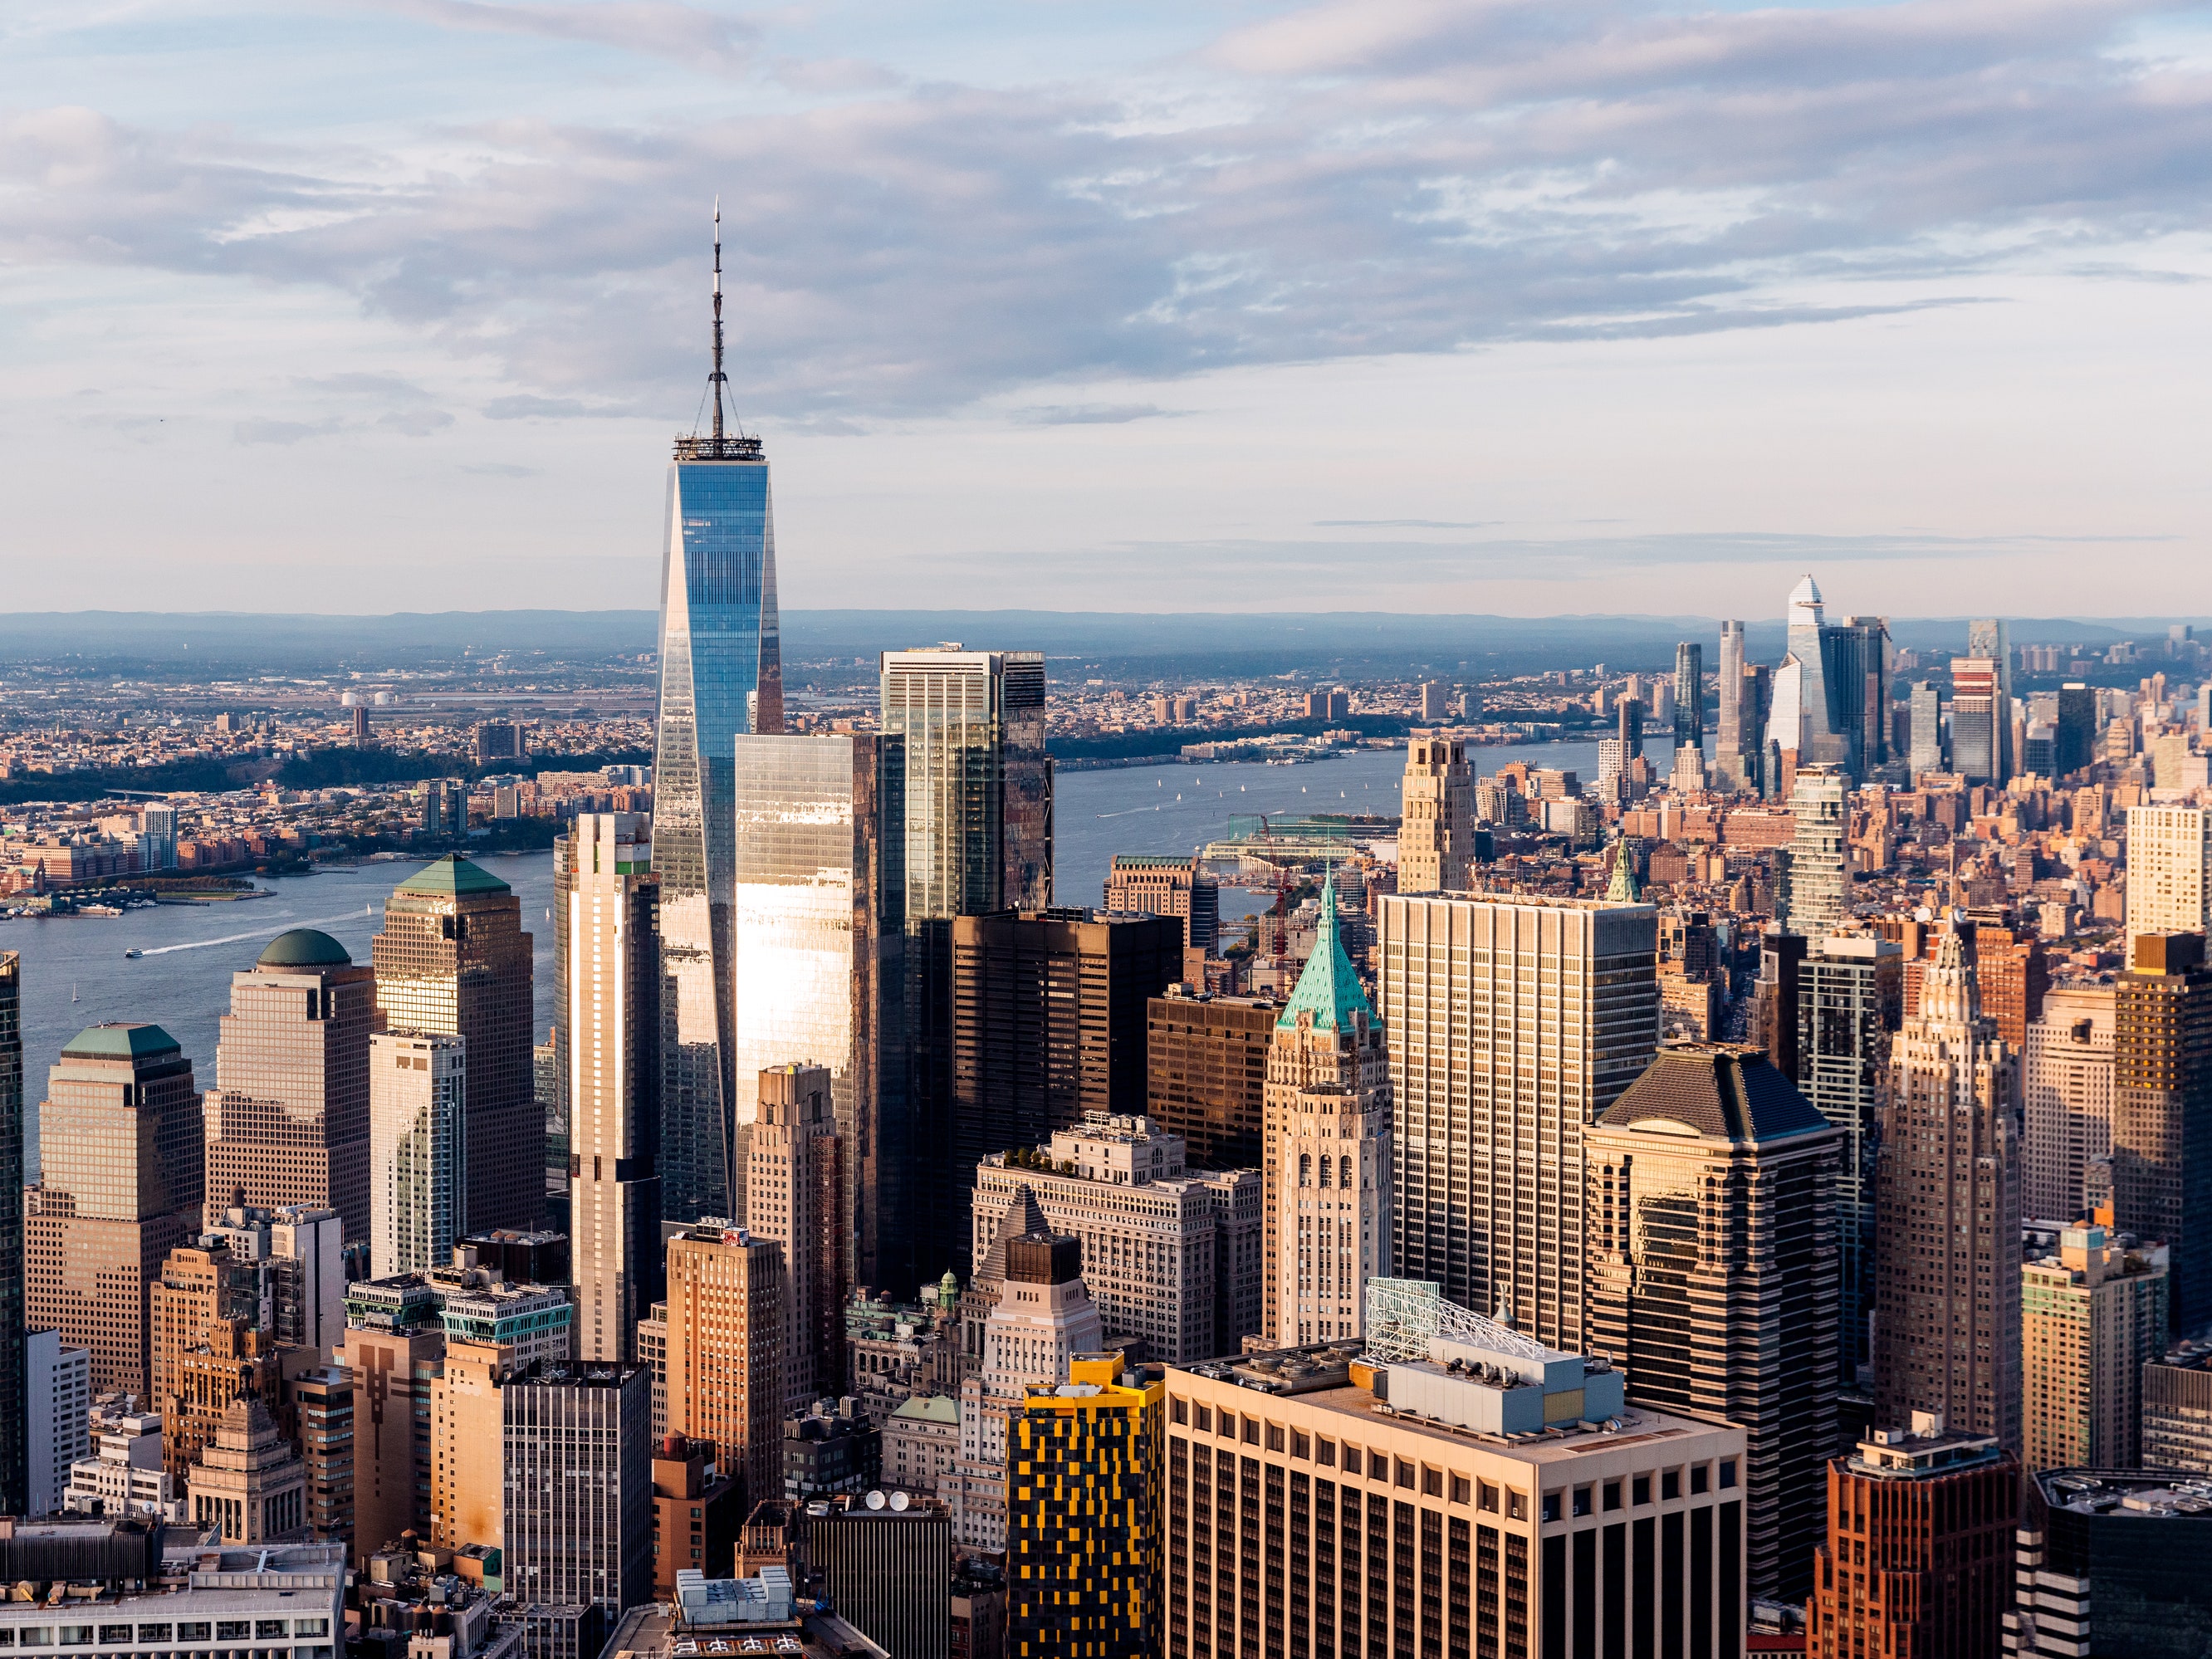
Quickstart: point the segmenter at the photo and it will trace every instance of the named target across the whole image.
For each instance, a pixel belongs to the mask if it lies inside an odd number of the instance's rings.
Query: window
[[[1453,1503],[1464,1504],[1471,1502],[1471,1484],[1468,1477],[1455,1474],[1451,1478],[1451,1499]]]
[[[1285,1429],[1280,1424],[1269,1423],[1267,1426],[1267,1446],[1268,1450],[1279,1453],[1285,1449]]]
[[[1188,1403],[1184,1399],[1178,1397],[1170,1400],[1170,1420],[1176,1425],[1187,1425],[1188,1420]]]
[[[1336,1461],[1336,1443],[1333,1441],[1324,1438],[1316,1441],[1315,1455],[1316,1463],[1325,1467],[1334,1467]]]
[[[1211,1432],[1212,1426],[1211,1408],[1207,1405],[1200,1404],[1196,1407],[1196,1417],[1195,1426],[1200,1432]]]
[[[1427,1496],[1439,1497],[1443,1495],[1443,1470],[1424,1465],[1421,1475],[1423,1493]]]
[[[20,1630],[21,1643],[25,1646],[40,1647],[53,1645],[52,1628],[42,1626],[27,1626]]]
[[[1543,1493],[1541,1500],[1541,1519],[1547,1522],[1556,1522],[1562,1518],[1562,1493],[1557,1491]]]
[[[1577,1517],[1587,1516],[1593,1512],[1594,1488],[1589,1486],[1574,1487],[1572,1493],[1571,1514]]]
[[[284,1638],[289,1635],[289,1622],[284,1620],[263,1619],[256,1621],[255,1632],[257,1638]]]
[[[1478,1509],[1483,1511],[1495,1513],[1499,1510],[1499,1488],[1492,1483],[1483,1481],[1478,1484]]]
[[[1662,1496],[1664,1500],[1678,1499],[1681,1495],[1681,1471],[1678,1468],[1671,1468],[1662,1472]]]
[[[1508,1489],[1506,1493],[1508,1519],[1526,1519],[1528,1512],[1527,1495],[1518,1490]]]
[[[15,1632],[13,1627],[0,1626],[0,1647],[10,1647],[15,1644]]]
[[[1734,1458],[1721,1460],[1719,1485],[1722,1490],[1734,1489],[1737,1483],[1737,1462]]]
[[[1259,1443],[1260,1424],[1258,1419],[1248,1417],[1243,1420],[1243,1439],[1245,1443],[1255,1445]]]
[[[179,1625],[177,1628],[177,1640],[180,1642],[204,1642],[210,1639],[210,1625],[205,1622],[188,1622]]]
[[[172,1626],[166,1624],[139,1625],[137,1629],[137,1640],[142,1644],[167,1644],[172,1641]]]
[[[1617,1480],[1603,1483],[1603,1509],[1608,1512],[1619,1510],[1622,1506],[1622,1483]]]
[[[64,1625],[57,1628],[57,1645],[64,1646],[80,1645],[91,1645],[94,1639],[94,1626],[88,1625]]]
[[[1292,1431],[1291,1435],[1291,1455],[1295,1458],[1304,1460],[1311,1456],[1311,1443],[1309,1436],[1302,1431]]]
[[[133,1640],[133,1627],[127,1624],[102,1625],[99,1627],[100,1642],[127,1644]]]
[[[1405,1460],[1400,1459],[1395,1461],[1395,1484],[1398,1487],[1407,1490],[1413,1490],[1415,1484],[1414,1465]]]
[[[1362,1472],[1361,1448],[1346,1443],[1343,1449],[1344,1461],[1343,1467],[1345,1474],[1357,1475]]]
[[[1650,1476],[1647,1474],[1634,1475],[1632,1483],[1632,1502],[1637,1505],[1649,1504],[1651,1501]]]
[[[1691,1491],[1693,1495],[1707,1492],[1709,1486],[1710,1467],[1701,1463],[1691,1467]]]
[[[218,1620],[216,1624],[216,1640],[250,1640],[252,1630],[251,1620]]]

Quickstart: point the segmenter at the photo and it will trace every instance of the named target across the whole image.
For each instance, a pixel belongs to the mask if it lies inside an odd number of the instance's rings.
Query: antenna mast
[[[722,312],[720,217],[718,194],[714,205],[713,294],[713,369],[710,376],[714,397],[713,437],[718,454],[724,437],[724,339]]]

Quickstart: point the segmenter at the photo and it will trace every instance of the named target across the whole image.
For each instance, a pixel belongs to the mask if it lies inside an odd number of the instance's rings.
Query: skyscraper
[[[732,940],[735,990],[736,1111],[739,1145],[758,1115],[756,1100],[761,1073],[796,1059],[826,1069],[841,1145],[845,1283],[910,1288],[942,1263],[917,1263],[912,1206],[916,1195],[906,1048],[904,744],[896,734],[741,737],[736,744]]]
[[[634,1360],[636,1323],[660,1294],[665,1275],[658,1143],[661,1127],[663,983],[658,926],[659,885],[651,872],[653,848],[645,817],[626,814],[578,814],[556,866],[556,918],[564,1002],[558,1024],[565,1042],[569,1204],[579,1357],[587,1360]]]
[[[2031,1471],[2063,1468],[2130,1468],[2142,1464],[2142,1413],[2145,1367],[2166,1353],[2168,1323],[2164,1251],[2123,1248],[2102,1224],[2084,1220],[2061,1231],[2057,1251],[2022,1265],[2023,1465]]]
[[[1946,770],[1946,753],[1942,722],[1941,687],[1930,679],[1912,685],[1909,699],[1911,742],[1909,769],[1913,777]]]
[[[1644,1070],[1657,1045],[1656,912],[1650,904],[1515,896],[1384,896],[1382,904],[1379,1009],[1389,1053],[1395,1114],[1396,1277],[1431,1280],[1461,1306],[1510,1311],[1522,1331],[1562,1351],[1583,1352],[1584,1126],[1602,1113]]]
[[[1278,1018],[1269,1054],[1266,1091],[1263,1335],[1279,1346],[1364,1335],[1366,1283],[1388,1273],[1393,1242],[1393,1131],[1389,1056],[1382,1029],[1340,940],[1332,871],[1324,881],[1316,945],[1292,994]]]
[[[1698,749],[1702,745],[1705,723],[1705,708],[1702,644],[1693,641],[1680,641],[1676,648],[1674,689],[1674,740],[1678,748],[1685,744]]]
[[[1850,771],[1857,762],[1852,738],[1863,696],[1842,662],[1844,629],[1826,624],[1820,592],[1808,574],[1790,593],[1788,609],[1788,649],[1782,665],[1776,670],[1766,738],[1780,750],[1785,769],[1818,763]]]
[[[1990,662],[1994,668],[1992,726],[1996,767],[1995,781],[2008,781],[2018,771],[2018,757],[2013,752],[2012,690],[2012,657],[2007,626],[2002,619],[1978,619],[1968,623],[1967,655]]]
[[[1466,890],[1474,848],[1473,784],[1463,740],[1433,733],[1416,733],[1409,741],[1401,789],[1402,817],[1399,839],[1399,891]]]
[[[385,1032],[372,1036],[370,1055],[371,1273],[379,1278],[444,1266],[452,1259],[452,1244],[466,1235],[465,1040],[451,1035]]]
[[[1198,856],[1185,859],[1155,855],[1118,854],[1114,856],[1105,885],[1103,907],[1109,910],[1137,912],[1179,918],[1185,923],[1185,951],[1215,956],[1218,930],[1218,885],[1205,873]]]
[[[953,919],[1011,908],[1038,908],[1052,903],[1052,764],[1045,741],[1045,675],[1042,653],[970,651],[949,644],[884,653],[881,661],[881,728],[904,739],[905,963],[915,1176],[925,1194],[915,1206],[915,1258],[923,1273],[965,1251],[965,1218],[958,1202],[975,1160],[953,1144]]]
[[[1794,824],[1787,869],[1786,902],[1780,918],[1815,947],[1848,918],[1850,908],[1847,779],[1839,768],[1807,764],[1797,769],[1791,799]]]
[[[1989,658],[1954,658],[1951,664],[1953,693],[1951,732],[1952,759],[1954,769],[1970,782],[1999,784],[2004,781],[2004,732],[2008,727],[1999,684],[1998,665]]]
[[[2028,1026],[2023,1063],[2025,1185],[2023,1212],[2033,1218],[2063,1222],[2087,1212],[2083,1180],[2087,1166],[2111,1153],[2114,1096],[2114,987],[2087,984],[2063,986],[2046,994],[2042,1018]]]
[[[661,934],[671,988],[660,1139],[663,1213],[672,1220],[733,1209],[736,1183],[733,969],[730,944],[734,744],[739,735],[781,732],[784,727],[770,471],[759,437],[726,432],[718,210],[714,251],[711,434],[677,439],[669,478],[660,602],[660,680],[655,745],[654,846],[661,886]]]
[[[1897,1424],[1920,1412],[2013,1449],[2020,1440],[2020,1157],[2016,1137],[2020,1096],[2019,1059],[1982,1012],[1974,963],[1959,931],[1946,930],[1923,985],[1918,1017],[1907,1022],[1892,1048],[1891,1087],[1879,1156],[1876,1238],[1876,1421]]]
[[[1208,1170],[1256,1169],[1261,1164],[1267,1061],[1280,1006],[1272,999],[1182,994],[1182,987],[1170,987],[1167,994],[1150,1001],[1147,1020],[1147,1115],[1158,1127],[1183,1139],[1190,1164]]]
[[[708,1218],[669,1240],[666,1261],[666,1424],[669,1433],[712,1443],[717,1467],[741,1482],[744,1512],[763,1498],[781,1493],[780,1427],[783,1418],[787,1274],[782,1246]]]
[[[21,1015],[21,975],[18,952],[0,952],[0,1263],[25,1263],[23,1069]],[[0,1513],[27,1514],[30,1455],[27,1425],[25,1274],[19,1272],[0,1272]]]
[[[2131,939],[2130,967],[2115,986],[2115,1092],[2112,1144],[2114,1220],[2118,1229],[2168,1246],[2170,1312],[2176,1334],[2194,1334],[2212,1316],[2212,969],[2206,967],[2203,934],[2153,933]]]
[[[469,1229],[535,1228],[544,1216],[544,1117],[535,1104],[532,1028],[532,940],[520,927],[520,902],[509,885],[459,854],[447,854],[398,884],[387,900],[383,928],[374,942],[376,1004],[386,1030],[453,1034],[465,1038],[466,1219]]]
[[[817,1400],[844,1394],[844,1308],[850,1283],[845,1276],[851,1230],[844,1207],[843,1139],[839,1134],[827,1068],[793,1063],[764,1068],[757,1080],[757,1117],[748,1140],[748,1216],[751,1232],[782,1244],[786,1266],[786,1324],[783,1345],[785,1414],[804,1416]]]
[[[1836,1438],[1835,1351],[1838,1284],[1833,1188],[1843,1137],[1759,1052],[1703,1043],[1668,1046],[1588,1132],[1591,1342],[1626,1370],[1629,1403],[1680,1416],[1733,1424],[1747,1431],[1748,1584],[1752,1595],[1800,1601],[1823,1526],[1819,1477]]]
[[[1748,747],[1756,747],[1757,726],[1747,725],[1745,719],[1745,634],[1741,620],[1725,619],[1721,622],[1717,696],[1717,704],[1715,770],[1720,788],[1732,792],[1745,788],[1752,769],[1747,766],[1747,736],[1753,739]]]
[[[650,1598],[653,1585],[650,1376],[642,1368],[628,1365],[547,1364],[507,1380],[500,1390],[504,1430],[503,1561],[507,1588],[523,1604],[560,1606],[600,1604],[611,1622],[620,1611]]]
[[[60,1330],[66,1345],[90,1350],[92,1384],[96,1392],[128,1391],[150,1401],[155,1380],[147,1297],[170,1248],[198,1231],[202,1195],[198,1097],[190,1063],[169,1034],[151,1024],[90,1027],[66,1043],[52,1071],[40,1115],[40,1182],[26,1194],[22,1294],[29,1328]]]
[[[2212,932],[2212,807],[2138,805],[2127,811],[2125,933],[2130,939],[2141,934]]]
[[[2082,682],[2063,684],[2057,696],[2056,770],[2062,778],[2087,766],[2093,757],[2098,729],[2096,690]]]

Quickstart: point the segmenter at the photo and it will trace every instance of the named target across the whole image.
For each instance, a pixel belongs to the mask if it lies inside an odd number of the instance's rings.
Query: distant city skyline
[[[1733,614],[1811,568],[1844,611],[2159,611],[2188,575],[2212,526],[2188,434],[2202,423],[2185,363],[2207,328],[2193,289],[2209,264],[2196,109],[2212,68],[2203,20],[2077,4],[1962,11],[1931,5],[1440,7],[1398,1],[913,10],[860,0],[810,9],[386,0],[304,9],[186,0],[149,14],[25,0],[0,27],[9,289],[0,416],[17,460],[15,606],[65,609],[119,592],[154,607],[326,610],[637,605],[655,590],[658,460],[700,403],[709,205],[725,204],[734,409],[775,447],[789,606],[941,605],[948,595],[1045,609],[1370,610],[1547,615],[1589,610]]]

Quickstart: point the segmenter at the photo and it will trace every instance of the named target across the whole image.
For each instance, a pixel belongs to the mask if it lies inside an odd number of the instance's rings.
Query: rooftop
[[[2106,1515],[2143,1520],[2212,1517],[2212,1479],[2172,1471],[2060,1469],[2037,1472],[2033,1478],[2048,1507],[2082,1515]]]
[[[130,1060],[179,1052],[179,1042],[158,1024],[112,1023],[96,1025],[82,1031],[64,1047],[62,1058]]]
[[[1996,1462],[2004,1455],[1997,1437],[1947,1428],[1942,1414],[1915,1412],[1911,1427],[1872,1428],[1847,1463],[1853,1473],[1888,1480],[1917,1480],[1936,1478]]]
[[[1277,1022],[1278,1029],[1297,1026],[1301,1015],[1310,1015],[1316,1029],[1341,1030],[1350,1026],[1355,1016],[1363,1016],[1370,1024],[1375,1024],[1375,1013],[1340,940],[1332,867],[1325,877],[1319,904],[1318,930],[1313,950],[1293,991]]]
[[[1833,1133],[1829,1121],[1759,1050],[1711,1042],[1666,1044],[1599,1121],[1605,1127],[1624,1129],[1644,1125],[1677,1124],[1701,1137],[1733,1142],[1765,1142],[1805,1134]]]
[[[450,854],[434,860],[396,887],[395,893],[431,896],[460,896],[511,892],[510,885],[459,854]]]
[[[257,958],[257,967],[280,968],[350,965],[350,956],[343,945],[331,935],[313,928],[296,928],[280,933]]]

